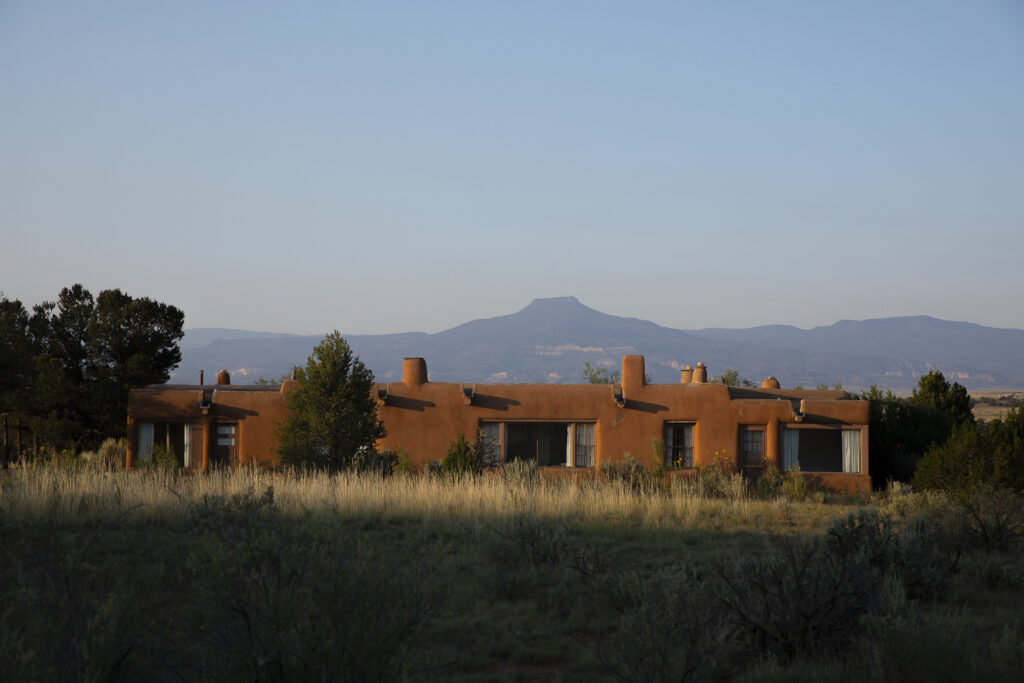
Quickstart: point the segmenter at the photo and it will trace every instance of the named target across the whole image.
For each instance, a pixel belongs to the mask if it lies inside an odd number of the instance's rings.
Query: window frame
[[[694,469],[694,442],[696,427],[696,420],[679,420],[677,421],[666,421],[663,426],[663,443],[665,447],[665,464],[671,469]],[[676,444],[677,430],[682,429],[683,437],[683,444]],[[675,457],[680,451],[684,454],[682,458]]]
[[[766,451],[766,441],[767,425],[761,424],[739,425],[739,464],[741,469],[754,469],[758,468],[762,469],[765,467]],[[752,463],[752,457],[756,452],[752,450],[748,450],[748,444],[753,444],[753,440],[747,437],[758,434],[760,448],[756,464]]]

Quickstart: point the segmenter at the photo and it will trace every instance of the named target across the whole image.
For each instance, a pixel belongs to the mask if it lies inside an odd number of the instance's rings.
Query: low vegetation
[[[99,455],[51,465],[19,466],[0,474],[0,680],[152,679],[157,680],[725,680],[1015,680],[1024,661],[1024,501],[1012,490],[984,488],[959,498],[897,486],[871,497],[842,497],[811,491],[802,499],[785,495],[786,479],[759,490],[716,468],[658,484],[631,464],[586,481],[543,478],[527,463],[488,473],[382,474],[381,470],[334,472],[221,471],[198,476],[159,466],[131,472],[109,470]]]

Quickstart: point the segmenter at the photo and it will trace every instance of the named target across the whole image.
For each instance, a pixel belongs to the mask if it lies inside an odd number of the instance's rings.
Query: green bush
[[[786,474],[780,490],[781,494],[793,500],[804,500],[810,494],[810,486],[807,478],[801,471],[791,472]]]
[[[353,460],[352,469],[361,474],[378,475],[386,479],[394,473],[399,462],[399,454],[393,450],[378,450],[372,447],[363,447],[356,452]]]
[[[997,419],[986,425],[978,425],[972,422],[957,425],[947,440],[940,445],[933,445],[919,462],[912,481],[915,490],[944,489],[962,498],[967,497],[975,486],[986,483],[1024,493],[1024,408],[1019,407],[1008,412],[1003,419]]]
[[[483,460],[481,450],[478,445],[467,442],[464,434],[459,433],[455,441],[450,444],[444,458],[441,462],[441,471],[447,475],[476,474],[481,473]]]
[[[174,450],[163,445],[158,444],[153,446],[152,451],[152,462],[154,466],[166,469],[176,469],[182,465],[181,459],[174,451]]]
[[[756,492],[759,497],[765,499],[773,499],[783,495],[782,490],[787,476],[782,472],[772,463],[766,462],[763,473],[757,480],[756,485]]]

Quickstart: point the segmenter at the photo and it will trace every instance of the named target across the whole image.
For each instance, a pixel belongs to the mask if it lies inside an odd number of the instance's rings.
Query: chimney
[[[204,370],[201,369],[199,372],[199,384],[200,386],[204,385]]]
[[[764,388],[779,389],[780,385],[779,381],[773,376],[769,376],[769,377],[761,382],[761,387]]]
[[[680,371],[681,375],[681,383],[686,384],[690,384],[693,380],[693,370],[692,366],[688,365]]]
[[[692,383],[706,383],[707,379],[707,369],[703,363],[699,361],[693,371]]]
[[[217,373],[216,378],[216,385],[230,385],[230,375],[226,368]]]
[[[621,377],[623,389],[627,396],[632,392],[640,389],[645,383],[645,358],[641,355],[625,355],[622,359],[622,366]]]
[[[403,361],[403,367],[402,380],[405,385],[409,387],[414,387],[427,383],[427,369],[425,359],[418,357],[406,358]]]

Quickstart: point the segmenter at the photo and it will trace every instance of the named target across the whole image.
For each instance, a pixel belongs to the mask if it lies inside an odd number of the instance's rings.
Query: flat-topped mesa
[[[425,359],[420,357],[415,357],[411,358],[403,358],[402,382],[410,388],[420,386],[428,382],[427,368]]]

